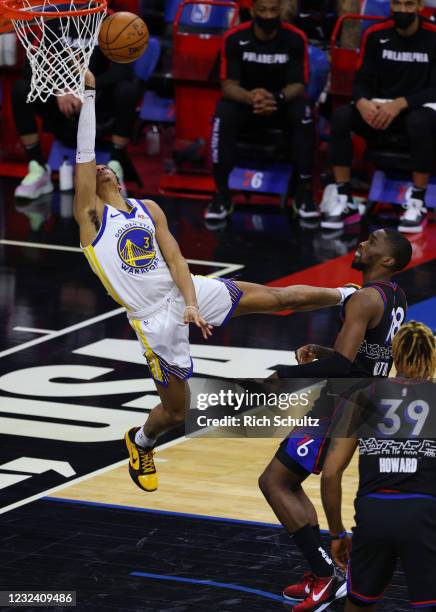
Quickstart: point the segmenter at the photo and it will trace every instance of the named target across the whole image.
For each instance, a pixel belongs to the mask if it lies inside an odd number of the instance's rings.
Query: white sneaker
[[[325,187],[320,205],[320,212],[324,214],[329,212],[334,205],[338,194],[337,191],[337,187],[335,183],[331,183],[333,184],[329,184]]]
[[[51,179],[51,169],[49,165],[42,166],[37,161],[31,160],[28,166],[28,173],[24,178],[20,184],[15,190],[14,195],[18,198],[23,198],[31,200],[35,199],[45,194],[51,193],[54,189]]]
[[[405,197],[405,201],[403,205],[405,211],[401,216],[397,230],[404,233],[419,233],[423,231],[427,224],[427,210],[424,201],[412,197],[413,188],[409,187],[406,192]]]
[[[123,197],[127,197],[128,195],[125,183],[124,182],[124,174],[122,166],[120,162],[116,160],[110,160],[106,166],[111,169],[115,174],[118,179],[120,187],[121,187],[120,192]]]
[[[346,195],[339,194],[337,188],[336,184],[330,184],[325,189],[320,207],[322,214],[321,227],[325,229],[343,229],[343,226],[358,223],[361,219],[361,215],[358,206],[354,201],[350,201]]]

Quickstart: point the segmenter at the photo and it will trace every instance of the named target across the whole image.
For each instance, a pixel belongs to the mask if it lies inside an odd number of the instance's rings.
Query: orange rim
[[[37,8],[41,6],[41,0],[27,0],[27,7],[22,0],[4,0],[3,5],[3,15],[13,20],[31,20],[37,17],[49,18],[62,17],[74,17],[101,12],[107,8],[107,4],[106,0],[94,0],[96,6],[89,8],[76,10],[58,11],[47,11],[29,10],[29,6]],[[74,0],[77,6],[88,4],[89,0]],[[51,0],[51,4],[55,5],[57,4],[61,5],[66,3],[65,0]]]

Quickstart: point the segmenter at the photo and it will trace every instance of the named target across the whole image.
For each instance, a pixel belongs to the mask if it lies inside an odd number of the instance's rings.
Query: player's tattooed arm
[[[169,268],[172,278],[183,296],[186,306],[183,315],[185,324],[192,323],[201,329],[204,338],[207,339],[212,333],[212,327],[203,319],[199,310],[195,289],[190,272],[188,264],[181,252],[177,242],[169,230],[167,220],[165,215],[161,208],[154,202],[147,200],[145,203],[154,221],[156,229],[156,238],[164,258]]]

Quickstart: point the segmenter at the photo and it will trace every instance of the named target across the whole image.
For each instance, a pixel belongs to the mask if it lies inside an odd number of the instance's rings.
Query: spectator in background
[[[23,78],[14,83],[13,94],[13,110],[16,127],[26,151],[29,165],[27,174],[15,191],[15,197],[33,199],[53,191],[53,185],[51,179],[51,171],[41,149],[36,122],[37,117],[42,118],[44,129],[66,144],[75,147],[75,136],[77,132],[77,124],[81,106],[80,100],[71,94],[49,98],[45,103],[38,101],[28,104],[26,100],[30,85],[30,67],[26,66]],[[109,166],[117,176],[124,194],[126,194],[124,183],[123,162],[135,119],[135,110],[139,92],[139,86],[134,76],[132,64],[113,64],[96,47],[91,57],[90,68],[96,76],[97,90],[97,130],[100,135],[112,135]]]
[[[254,0],[252,10],[253,21],[247,22],[229,31],[224,37],[221,71],[223,97],[218,103],[213,123],[211,150],[214,177],[217,190],[205,214],[207,220],[224,219],[232,213],[231,196],[228,187],[229,175],[236,162],[236,141],[242,130],[251,129],[254,134],[267,127],[282,127],[292,142],[293,158],[299,177],[295,198],[297,208],[301,217],[315,217],[320,216],[314,204],[311,181],[314,159],[314,128],[311,110],[305,99],[305,88],[308,78],[307,40],[300,30],[281,22],[281,0]]]
[[[418,15],[421,5],[421,0],[391,0],[392,18],[368,29],[362,43],[359,68],[354,81],[352,104],[337,109],[332,118],[331,154],[335,183],[326,188],[322,205],[323,215],[321,226],[327,229],[341,229],[345,224],[358,222],[360,218],[357,205],[353,200],[350,183],[353,152],[352,145],[352,134],[356,133],[371,143],[383,143],[387,136],[401,134],[408,136],[413,174],[413,186],[406,191],[404,203],[405,212],[401,216],[398,230],[407,233],[419,233],[425,228],[427,211],[425,205],[426,189],[434,161],[434,141],[436,133],[436,26]]]

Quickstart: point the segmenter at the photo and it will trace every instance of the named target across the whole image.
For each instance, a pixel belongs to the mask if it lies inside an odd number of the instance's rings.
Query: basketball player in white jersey
[[[206,340],[211,334],[213,326],[222,325],[229,317],[253,313],[268,313],[289,308],[296,310],[309,310],[341,304],[354,287],[333,289],[304,286],[277,288],[239,281],[192,276],[176,241],[169,231],[165,215],[157,204],[149,200],[123,200],[116,177],[107,166],[95,165],[95,79],[89,71],[86,76],[84,98],[78,126],[74,215],[80,229],[81,246],[92,268],[110,295],[125,308],[131,325],[136,333],[158,391],[161,401],[150,413],[144,426],[132,429],[126,433],[125,440],[130,455],[129,472],[136,485],[147,492],[157,489],[157,477],[153,459],[153,450],[158,436],[184,422],[187,381],[193,371],[189,343],[189,323],[199,326]]]

